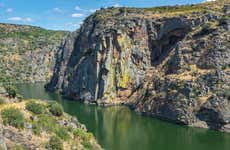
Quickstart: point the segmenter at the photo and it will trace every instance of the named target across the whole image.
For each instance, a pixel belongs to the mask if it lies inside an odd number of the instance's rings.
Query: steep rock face
[[[186,19],[182,18],[164,19],[145,19],[137,18],[117,20],[106,21],[106,26],[104,21],[92,24],[95,21],[92,15],[86,21],[82,28],[67,39],[64,45],[64,50],[61,55],[58,62],[51,85],[52,88],[62,88],[65,95],[68,95],[77,99],[97,100],[102,98],[104,99],[111,100],[115,97],[130,94],[131,90],[139,86],[146,70],[154,64],[159,63],[164,55],[168,53],[175,43],[184,37],[186,33],[190,30],[190,26]],[[159,26],[159,25],[163,26],[157,30],[155,26]],[[77,35],[74,42],[73,41],[73,35]],[[158,48],[153,45],[159,43]]]
[[[0,24],[0,82],[30,82],[45,81],[50,79],[55,63],[56,54],[63,39],[68,33],[64,31],[55,31],[47,30],[37,27],[21,25],[5,24]]]
[[[59,56],[53,77],[50,83],[45,86],[50,90],[61,90],[64,96],[87,102],[95,102],[99,104],[111,104],[124,103],[129,105],[137,111],[164,119],[184,124],[196,126],[208,127],[225,131],[229,131],[229,122],[230,118],[229,105],[229,66],[230,62],[229,51],[229,17],[228,10],[230,5],[225,2],[219,2],[213,3],[208,3],[191,6],[172,7],[147,9],[117,8],[103,9],[99,11],[87,18],[81,28],[68,37]]]

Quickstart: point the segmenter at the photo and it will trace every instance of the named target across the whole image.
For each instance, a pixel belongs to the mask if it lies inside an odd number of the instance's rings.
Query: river
[[[62,98],[60,94],[56,93],[50,93],[45,91],[42,84],[21,84],[16,86],[19,91],[25,98],[32,99],[32,98],[39,99],[53,100],[57,101],[63,105],[65,111],[71,115],[76,116],[80,122],[86,125],[89,131],[93,133],[97,140],[100,145],[104,148],[108,150],[230,150],[230,134],[204,129],[192,128],[162,121],[155,119],[151,117],[142,116],[132,111],[128,108],[124,106],[117,106],[104,108],[92,105],[87,105],[79,102],[67,100]]]

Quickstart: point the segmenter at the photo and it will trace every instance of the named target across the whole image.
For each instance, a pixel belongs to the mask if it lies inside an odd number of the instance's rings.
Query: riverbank
[[[33,99],[26,100],[21,97],[17,97],[17,95],[13,95],[6,90],[7,92],[0,94],[0,150],[14,149],[56,149],[62,150],[79,149],[85,150],[86,149],[98,150],[102,149],[97,143],[94,137],[91,133],[87,132],[85,125],[81,124],[76,117],[73,117],[63,111],[63,109],[61,105],[53,101],[48,102],[43,100]]]

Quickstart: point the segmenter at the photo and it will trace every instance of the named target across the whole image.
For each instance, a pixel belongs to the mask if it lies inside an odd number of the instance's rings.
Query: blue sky
[[[102,7],[106,7],[113,6],[117,7],[121,6],[132,7],[149,7],[166,5],[185,4],[199,3],[205,0],[0,0],[0,23],[26,24],[31,25],[40,26],[44,28],[58,30],[68,30],[72,31],[77,29],[85,18],[96,10]]]

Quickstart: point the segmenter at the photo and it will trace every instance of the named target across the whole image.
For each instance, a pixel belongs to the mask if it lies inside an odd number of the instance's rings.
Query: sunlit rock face
[[[184,18],[161,19],[135,18],[127,19],[126,17],[120,18],[113,18],[110,20],[101,20],[98,22],[95,21],[95,16],[90,16],[85,22],[81,29],[65,40],[66,42],[63,47],[63,52],[60,57],[60,65],[58,66],[53,79],[48,87],[54,88],[61,88],[64,94],[73,98],[91,101],[99,99],[106,100],[112,100],[116,98],[121,99],[130,95],[132,90],[138,87],[144,77],[145,71],[149,69],[150,67],[160,63],[164,57],[178,41],[182,39],[191,28],[188,21]]]
[[[228,12],[229,4],[222,4],[217,3],[218,9],[214,9],[211,4],[203,4],[195,6],[189,6],[170,8],[165,12],[164,8],[149,9],[115,8],[103,9],[88,17],[80,29],[73,33],[68,37],[63,45],[57,60],[52,80],[45,86],[49,90],[58,90],[62,92],[64,96],[77,100],[105,105],[110,104],[127,104],[137,111],[164,119],[184,124],[202,127],[208,127],[225,131],[229,130],[230,111],[229,100],[229,67],[230,61],[229,28],[229,19],[225,17]],[[190,7],[195,10],[193,12]]]

